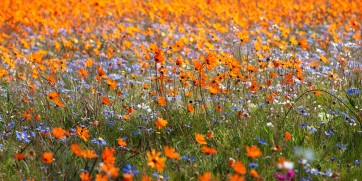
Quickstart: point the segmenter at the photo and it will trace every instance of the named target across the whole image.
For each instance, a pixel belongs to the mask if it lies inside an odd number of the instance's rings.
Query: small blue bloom
[[[106,145],[106,142],[103,138],[99,137],[100,138],[96,138],[92,139],[92,142],[98,145]]]
[[[353,95],[358,94],[356,95],[360,94],[360,90],[356,88],[352,88],[348,90],[347,93],[349,95]]]
[[[249,163],[249,168],[254,168],[258,167],[258,163]]]
[[[134,176],[138,175],[139,173],[139,171],[138,171],[136,166],[133,166],[129,164],[126,164],[122,169],[122,171],[128,174],[130,174]]]
[[[8,124],[7,122],[7,126],[9,129],[13,129],[15,127],[15,123],[13,122],[9,122]]]
[[[183,159],[187,161],[190,161],[194,162],[195,160],[195,158],[190,156],[184,155],[186,156],[182,156]]]
[[[360,166],[361,164],[360,160],[355,160],[354,162],[356,166]]]
[[[346,147],[348,146],[344,145],[338,143],[336,144],[337,148],[344,150],[348,148]]]
[[[335,133],[331,130],[328,130],[324,132],[326,136],[333,136],[334,134]]]
[[[161,175],[156,172],[154,172],[153,175],[154,176],[159,180],[165,181],[163,180],[169,180],[170,178],[165,171],[163,174],[164,175]]]
[[[35,136],[34,133],[30,134],[29,135],[26,131],[20,132],[16,131],[16,138],[21,141],[28,143],[32,140],[28,139]]]
[[[257,137],[256,139],[258,140],[259,144],[263,145],[267,145],[267,144],[264,138]]]

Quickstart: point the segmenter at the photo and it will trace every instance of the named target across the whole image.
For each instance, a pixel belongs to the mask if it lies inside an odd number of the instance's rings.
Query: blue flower
[[[346,147],[348,146],[344,145],[338,143],[336,144],[337,148],[344,150],[348,148]]]
[[[249,163],[249,168],[254,168],[258,167],[258,163]]]
[[[31,141],[29,138],[34,137],[35,137],[34,133],[29,134],[25,131],[21,132],[16,131],[16,138],[21,141],[28,143]]]
[[[349,95],[351,95],[360,94],[360,90],[356,88],[352,88],[348,90],[347,93]]]
[[[92,139],[92,142],[98,145],[106,145],[106,142],[103,138],[99,137],[100,138],[96,138]]]
[[[187,161],[193,161],[194,163],[195,159],[195,158],[190,156],[184,155],[186,156],[182,156],[183,159]]]
[[[156,172],[154,172],[153,175],[154,176],[159,180],[165,181],[163,180],[169,180],[170,178],[165,171],[163,174],[164,175],[161,175]]]
[[[138,175],[139,173],[139,171],[138,171],[136,166],[133,166],[129,164],[126,164],[122,169],[122,171],[128,174],[130,174],[134,176]]]
[[[9,122],[8,124],[7,122],[7,126],[9,129],[13,129],[15,127],[15,123],[13,122]]]
[[[325,135],[328,136],[333,136],[334,134],[335,133],[331,130],[327,130],[329,131],[324,131]]]
[[[258,140],[259,144],[263,145],[267,145],[267,144],[264,138],[257,137],[256,139]]]
[[[360,160],[355,160],[354,162],[356,166],[360,166],[361,164]]]

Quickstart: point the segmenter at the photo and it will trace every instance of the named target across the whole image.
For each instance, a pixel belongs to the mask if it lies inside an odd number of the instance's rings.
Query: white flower
[[[268,122],[267,125],[269,127],[274,127],[274,125],[270,122]]]
[[[294,167],[294,163],[290,161],[284,161],[283,163],[283,167],[288,170],[292,170]]]

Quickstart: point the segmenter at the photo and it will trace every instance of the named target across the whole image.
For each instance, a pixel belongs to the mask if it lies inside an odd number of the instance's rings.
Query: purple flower
[[[288,170],[287,173],[276,173],[274,174],[274,178],[279,181],[291,181],[294,177],[295,179],[295,174],[293,170]]]
[[[287,177],[291,179],[295,177],[295,174],[293,170],[288,170],[287,175]]]

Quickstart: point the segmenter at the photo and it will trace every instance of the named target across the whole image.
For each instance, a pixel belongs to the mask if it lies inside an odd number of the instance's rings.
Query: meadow
[[[300,180],[362,180],[362,173],[362,72],[362,25],[362,1],[346,0],[177,0],[1,0],[0,10],[0,180],[12,181],[61,180],[101,181],[108,180],[197,180],[204,181],[227,180],[233,181],[252,180],[277,180],[281,181]]]

